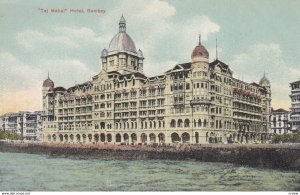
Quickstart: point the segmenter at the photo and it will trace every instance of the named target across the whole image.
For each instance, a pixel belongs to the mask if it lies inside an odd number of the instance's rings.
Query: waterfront
[[[78,160],[67,158],[60,158],[43,155],[16,153],[0,153],[0,189],[12,191],[117,191],[285,191],[300,190],[300,174],[295,172],[290,172],[277,170],[252,168],[222,163],[195,162],[189,161],[149,160],[106,160],[100,159]]]

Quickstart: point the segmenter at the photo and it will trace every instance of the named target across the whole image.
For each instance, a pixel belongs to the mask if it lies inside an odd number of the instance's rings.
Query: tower
[[[209,63],[209,54],[205,47],[201,43],[201,35],[199,35],[199,40],[198,44],[194,49],[191,55],[191,68],[192,76],[191,74],[192,90],[192,99],[191,104],[193,112],[192,118],[194,130],[198,132],[204,131],[208,129],[210,123],[209,112],[211,104],[210,99],[211,99],[209,91],[210,87]],[[203,143],[205,140],[205,136],[200,136],[199,141]],[[204,128],[200,130],[200,126]]]
[[[110,71],[117,71],[121,73],[121,74],[125,74],[135,72],[143,72],[143,61],[144,59],[142,51],[139,49],[137,52],[135,44],[131,37],[126,33],[126,21],[122,14],[119,23],[119,32],[114,36],[109,45],[108,49],[103,49],[101,53],[102,70],[109,72]]]
[[[270,128],[270,119],[269,117],[271,113],[271,86],[270,82],[267,78],[265,74],[265,72],[263,76],[260,80],[258,84],[265,88],[267,93],[266,96],[265,102],[264,106],[265,104],[264,121],[268,122],[267,123],[266,126],[267,130],[266,128],[267,132]]]
[[[201,35],[199,35],[199,40],[198,44],[194,49],[191,56],[192,63],[191,61],[192,75],[192,82],[193,82],[195,86],[194,85],[193,95],[194,99],[209,99],[208,94],[209,96],[208,88],[209,90],[208,84],[209,86],[209,54],[205,47],[201,44]]]
[[[48,72],[48,78],[44,81],[42,86],[43,88],[42,92],[43,106],[43,120],[46,121],[51,120],[53,119],[54,107],[53,99],[54,97],[53,95],[54,83],[50,78]]]

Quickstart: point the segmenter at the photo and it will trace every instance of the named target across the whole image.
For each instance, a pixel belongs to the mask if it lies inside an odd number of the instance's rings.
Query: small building
[[[290,111],[285,110],[281,108],[279,109],[274,110],[272,109],[271,111],[270,120],[271,132],[269,133],[280,134],[284,134],[291,133],[290,118]]]
[[[296,131],[300,132],[300,80],[290,83],[291,91],[291,95],[290,95],[292,107],[291,108],[291,129],[293,132]]]
[[[3,131],[4,129],[4,116],[0,116],[0,131]]]
[[[12,113],[8,113],[2,116],[3,122],[3,130],[13,134],[21,135],[22,136],[24,140],[34,140],[38,141],[43,139],[42,128],[42,118],[41,116],[42,112],[40,111],[36,111],[34,112],[24,112]]]

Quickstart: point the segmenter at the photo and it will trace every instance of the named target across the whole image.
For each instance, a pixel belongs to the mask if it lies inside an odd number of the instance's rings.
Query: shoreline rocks
[[[204,162],[218,162],[238,164],[238,165],[254,167],[287,170],[294,170],[300,172],[300,144],[274,144],[252,145],[240,145],[206,144],[202,145],[176,144],[172,144],[163,146],[153,145],[155,146],[143,145],[124,145],[102,144],[83,145],[79,144],[57,144],[35,143],[18,143],[0,142],[0,152],[18,152],[34,154],[41,154],[58,157],[73,157],[77,159],[105,159],[128,160],[190,160]]]

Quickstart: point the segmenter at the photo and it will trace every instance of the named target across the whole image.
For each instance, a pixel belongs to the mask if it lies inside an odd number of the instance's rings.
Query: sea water
[[[77,159],[30,154],[18,153],[0,153],[0,191],[289,191],[300,190],[300,173],[288,171],[252,168],[223,163],[194,162],[190,161],[150,160],[127,160]]]

